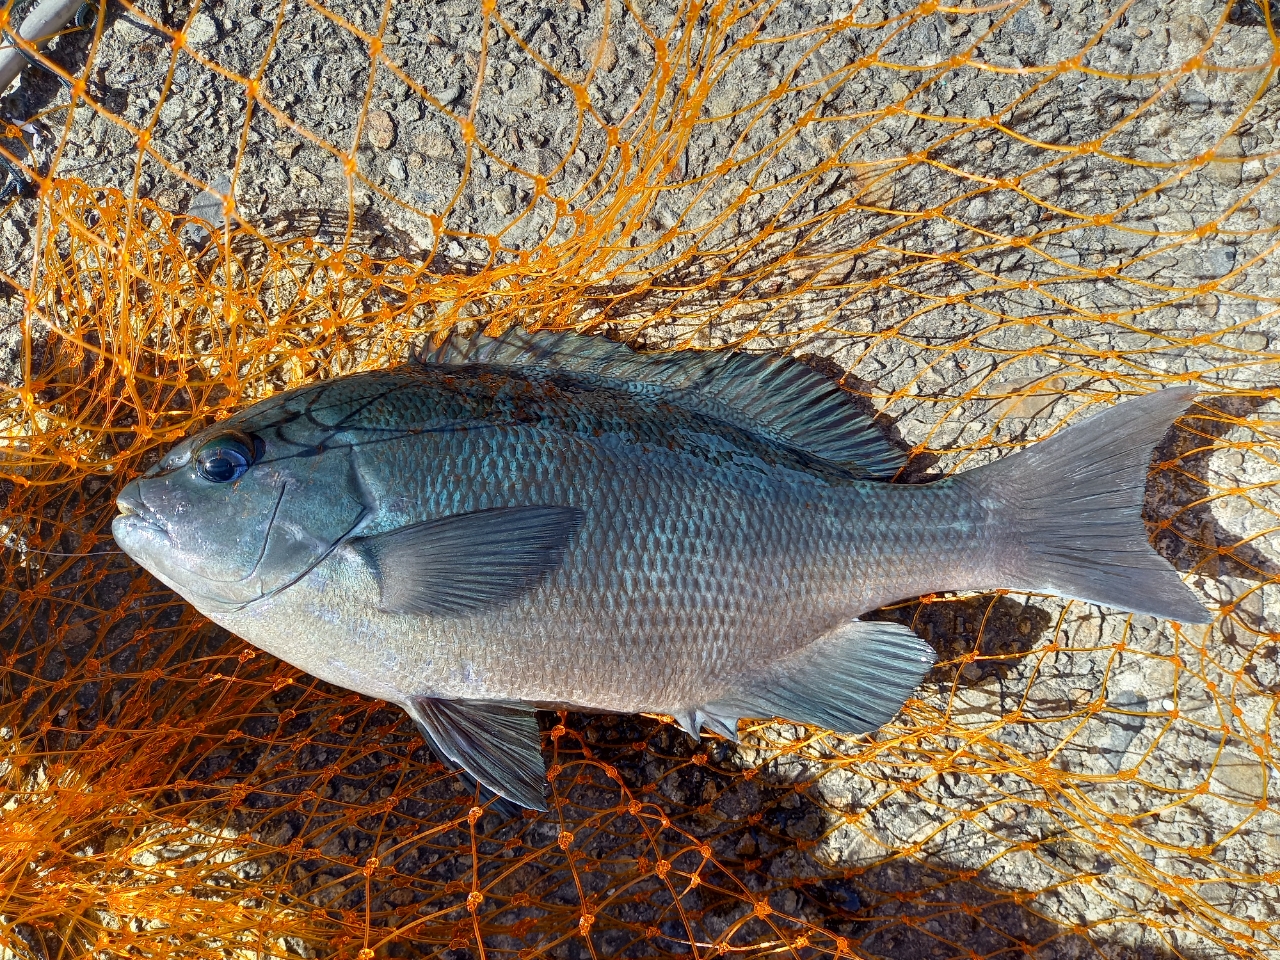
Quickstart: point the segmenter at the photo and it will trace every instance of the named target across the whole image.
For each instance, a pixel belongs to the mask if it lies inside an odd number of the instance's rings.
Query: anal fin
[[[891,623],[852,620],[793,654],[744,679],[730,694],[692,709],[696,725],[722,734],[735,733],[740,717],[777,718],[816,726],[846,734],[862,734],[876,729],[892,719],[935,661],[933,649],[904,626]]]

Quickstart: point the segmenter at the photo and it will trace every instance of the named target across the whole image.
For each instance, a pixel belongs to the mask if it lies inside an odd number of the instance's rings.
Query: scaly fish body
[[[387,613],[379,609],[379,584],[358,549],[341,547],[290,588],[232,613],[198,603],[203,612],[251,642],[333,683],[396,702],[406,695],[466,699],[510,699],[604,710],[682,713],[744,673],[803,647],[816,636],[899,597],[987,580],[989,519],[981,503],[958,485],[900,486],[859,480],[723,425],[700,423],[685,411],[655,402],[635,403],[604,387],[585,397],[550,379],[531,387],[493,374],[463,379],[427,368],[363,375],[318,391],[356,394],[331,408],[346,420],[357,407],[387,438],[350,447],[360,477],[371,497],[371,521],[353,533],[362,537],[440,517],[529,504],[562,504],[581,508],[584,518],[562,565],[541,584],[510,604],[463,617]],[[493,426],[457,429],[479,410]]]
[[[154,471],[122,493],[115,532],[122,546],[209,617],[263,649],[329,682],[405,706],[441,750],[489,786],[532,807],[542,802],[534,706],[563,705],[587,710],[672,713],[694,734],[702,725],[733,736],[741,716],[780,716],[859,732],[889,719],[932,660],[931,650],[899,626],[862,623],[856,616],[895,600],[934,591],[1024,586],[1201,620],[1204,614],[1145,542],[1132,542],[1149,448],[1190,396],[1168,397],[1132,424],[1048,442],[1040,455],[920,486],[885,483],[896,455],[809,371],[749,357],[720,368],[705,360],[647,360],[598,341],[579,356],[580,339],[518,335],[452,347],[453,356],[319,384],[267,400],[178,445]],[[1088,468],[1071,481],[1078,507],[1043,531],[1064,464],[1093,445],[1111,470]],[[761,407],[749,389],[762,373],[787,378],[777,408]],[[1130,540],[1114,557],[1109,553],[1121,533]],[[808,417],[814,436],[795,435]]]

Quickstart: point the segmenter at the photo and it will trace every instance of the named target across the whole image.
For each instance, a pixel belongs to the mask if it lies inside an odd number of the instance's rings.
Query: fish
[[[498,337],[453,335],[392,368],[337,377],[270,396],[184,439],[119,492],[112,532],[122,550],[210,619],[251,644],[324,681],[404,708],[436,751],[493,792],[527,809],[548,809],[537,710],[667,714],[696,739],[706,731],[737,741],[740,720],[780,718],[853,736],[873,731],[893,719],[935,661],[933,648],[904,625],[861,618],[886,604],[925,594],[1004,589],[1053,594],[1186,623],[1206,623],[1210,613],[1150,544],[1141,514],[1152,450],[1197,395],[1193,386],[1168,388],[1120,403],[1027,448],[971,470],[922,483],[893,482],[906,458],[840,386],[791,356],[733,351],[642,352],[600,336],[515,328]]]

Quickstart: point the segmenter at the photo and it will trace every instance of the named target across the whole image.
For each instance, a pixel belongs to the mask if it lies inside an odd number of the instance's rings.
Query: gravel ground
[[[934,471],[997,457],[996,445],[1039,435],[1078,404],[1069,388],[1118,389],[1156,373],[1201,372],[1203,382],[1239,392],[1273,385],[1280,327],[1261,299],[1280,289],[1270,246],[1280,225],[1280,194],[1273,182],[1280,102],[1259,71],[1194,73],[1163,89],[1154,74],[1196,54],[1224,13],[1220,0],[1133,3],[1082,61],[1093,72],[1019,73],[1008,69],[1071,59],[1115,10],[1088,0],[1056,0],[1020,6],[980,47],[990,71],[929,69],[982,38],[1003,10],[936,14],[901,29],[898,3],[868,2],[855,15],[869,27],[820,46],[760,122],[748,123],[752,103],[774,85],[807,42],[786,35],[849,10],[823,2],[786,4],[764,30],[778,42],[751,48],[710,91],[704,110],[726,120],[699,128],[679,161],[680,178],[648,214],[636,244],[657,243],[673,225],[701,229],[703,249],[778,213],[785,191],[768,189],[837,155],[847,166],[808,188],[800,215],[817,216],[856,196],[865,209],[830,221],[805,243],[817,251],[892,238],[845,261],[845,279],[895,275],[903,282],[865,290],[835,310],[819,291],[790,301],[786,309],[726,317],[704,335],[727,343],[751,323],[865,385],[904,444],[945,450]],[[324,236],[352,205],[385,249],[426,256],[436,239],[431,216],[443,217],[438,255],[461,267],[490,257],[475,235],[499,233],[513,251],[566,227],[533,183],[541,175],[551,196],[582,197],[610,170],[601,122],[626,125],[653,72],[654,40],[673,15],[667,0],[607,5],[596,0],[499,3],[498,12],[553,70],[587,84],[596,118],[582,124],[573,93],[506,36],[487,46],[487,85],[475,118],[477,136],[514,167],[459,149],[455,124],[439,108],[466,109],[481,59],[478,4],[326,2],[324,9],[381,36],[402,77],[371,72],[365,45],[310,7],[233,1],[206,3],[187,25],[187,42],[208,64],[171,50],[140,17],[111,5],[91,72],[93,96],[114,114],[151,127],[155,157],[140,161],[131,135],[88,108],[47,117],[42,163],[62,141],[58,172],[148,196],[175,212],[189,211],[204,185],[230,177],[237,214],[253,224],[301,223]],[[920,696],[1000,749],[1069,772],[1090,824],[1159,808],[1163,790],[1208,778],[1212,789],[1141,825],[1141,853],[1169,874],[1204,879],[1197,893],[1230,919],[1280,923],[1280,887],[1225,878],[1280,870],[1275,776],[1251,754],[1240,724],[1259,723],[1280,688],[1275,659],[1252,661],[1256,693],[1236,689],[1240,717],[1226,719],[1203,684],[1176,685],[1168,657],[1192,649],[1169,625],[1045,599],[1001,598],[991,614],[982,599],[901,611],[951,658],[973,649],[985,614],[980,660],[940,666]],[[814,786],[806,836],[824,838],[815,850],[774,859],[774,876],[818,876],[831,864],[876,866],[882,887],[918,891],[929,877],[920,860],[983,873],[987,886],[1049,889],[1062,878],[1097,873],[1095,884],[1070,883],[1037,899],[1037,909],[1064,928],[1178,905],[1071,838],[1094,827],[1063,824],[1022,777],[937,778],[909,795],[857,768],[829,773]],[[1254,630],[1280,631],[1280,496],[1273,485],[1183,511],[1212,488],[1275,484],[1275,462],[1240,444],[1257,432],[1237,425],[1214,454],[1191,456],[1197,438],[1181,430],[1165,452],[1188,454],[1197,482],[1165,473],[1153,486],[1151,518],[1214,544],[1252,543],[1190,579],[1212,601],[1239,602],[1235,618]],[[1267,64],[1273,55],[1267,30],[1242,11],[1219,34],[1204,59],[1225,66]],[[959,119],[993,116],[1042,142],[1085,142],[1138,112],[1098,153],[1047,163],[1045,149]],[[1146,956],[1213,946],[1163,943],[1150,926],[1110,926],[1101,942],[1116,955]],[[31,71],[0,107],[20,119],[66,100],[50,75]],[[724,157],[749,158],[798,117],[823,82],[832,87],[821,117],[778,150],[711,177]],[[31,200],[0,219],[0,267],[21,278]],[[1215,642],[1217,662],[1191,665],[1218,683],[1244,667],[1253,641],[1227,630]],[[924,255],[970,247],[981,231],[1008,238],[1061,227],[1034,252],[1007,242],[948,263]],[[265,98],[315,139],[259,108],[247,122],[244,87],[217,74],[213,64],[244,75],[259,69]],[[1243,399],[1214,402],[1276,436],[1280,404]],[[50,53],[60,64],[83,64],[87,38],[59,39]],[[769,783],[807,778],[816,767],[795,761],[765,766]],[[931,956],[929,943],[904,936],[878,949],[896,957]],[[874,50],[881,63],[838,85],[829,75]],[[1216,146],[1216,159],[1171,181],[1166,161],[1191,159]],[[350,191],[336,151],[355,143],[361,182]],[[993,785],[1029,802],[979,811]],[[1189,573],[1196,558],[1169,535],[1161,550]],[[138,10],[176,27],[187,11],[145,3]],[[713,222],[746,189],[760,193],[734,220]],[[1123,278],[1079,275],[1120,258],[1132,261]],[[883,865],[890,850],[919,843],[922,859]],[[1104,705],[1077,733],[1075,707],[1100,697]],[[1055,859],[1019,843],[1061,835]],[[1082,227],[1077,217],[1125,206],[1122,217]],[[663,261],[693,241],[688,233],[652,250]],[[975,190],[978,185],[1021,174],[1021,190]],[[791,335],[825,316],[832,329],[797,341]],[[977,810],[936,833],[940,810]],[[1084,948],[1068,936],[1053,942],[1063,958]],[[1144,785],[1116,781],[1115,773],[1137,766]],[[1224,839],[1206,858],[1178,850]],[[1243,815],[1268,790],[1273,812]],[[864,813],[857,824],[831,829],[843,812]],[[1206,280],[1225,277],[1215,292],[1188,292]],[[688,332],[675,328],[650,332],[654,343]],[[995,723],[1016,710],[1032,720]],[[966,295],[938,311],[936,298]]]

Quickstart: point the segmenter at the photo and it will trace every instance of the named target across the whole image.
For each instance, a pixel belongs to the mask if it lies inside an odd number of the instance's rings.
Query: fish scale
[[[424,623],[419,617],[365,613],[361,630],[394,646],[398,667],[409,671],[407,695],[473,699],[515,699],[662,712],[716,692],[718,683],[789,652],[830,628],[897,596],[905,584],[914,592],[948,588],[953,568],[975,568],[987,545],[935,535],[946,517],[960,516],[966,491],[899,487],[865,481],[825,481],[792,473],[785,479],[733,465],[710,466],[696,444],[673,451],[649,421],[615,421],[609,431],[569,418],[578,440],[569,444],[552,427],[451,433],[432,442],[427,469],[417,437],[378,444],[376,456],[357,455],[360,472],[375,491],[405,486],[398,478],[415,474],[407,506],[382,512],[371,532],[520,502],[583,505],[588,516],[562,567],[539,590],[488,617]],[[252,633],[266,649],[310,663],[317,650],[292,648],[292,625],[322,601],[331,570],[351,561],[334,556],[288,593],[256,605],[231,625],[241,635]],[[426,663],[440,659],[466,661],[474,666],[467,678],[435,679]],[[423,389],[421,410],[407,404],[395,412],[407,422],[421,422],[434,399]],[[533,452],[553,444],[560,450],[555,472],[547,471]],[[375,586],[368,580],[365,594],[345,600],[353,609],[369,607]],[[353,670],[370,655],[362,644],[346,668]],[[339,638],[317,636],[314,643],[333,651]],[[895,532],[923,518],[925,536],[912,524],[906,539]],[[361,689],[341,672],[324,678]],[[522,639],[522,657],[507,647],[511,637]],[[660,657],[665,669],[654,676],[653,658]],[[281,624],[278,636],[258,624]],[[459,475],[473,478],[463,487],[453,481]]]
[[[1019,454],[960,476],[917,485],[887,483],[903,460],[828,381],[787,358],[678,354],[647,357],[605,340],[514,331],[501,339],[451,340],[420,362],[305,387],[264,401],[186,440],[120,494],[113,532],[123,548],[207,615],[240,636],[323,680],[404,706],[441,753],[496,791],[531,807],[544,806],[536,707],[671,713],[691,734],[707,728],[733,738],[741,717],[781,717],[858,734],[890,719],[933,661],[932,649],[900,625],[859,621],[860,613],[928,592],[1009,588],[1052,592],[1198,622],[1206,613],[1146,541],[1140,513],[1150,449],[1194,394],[1173,389],[1123,405]]]

